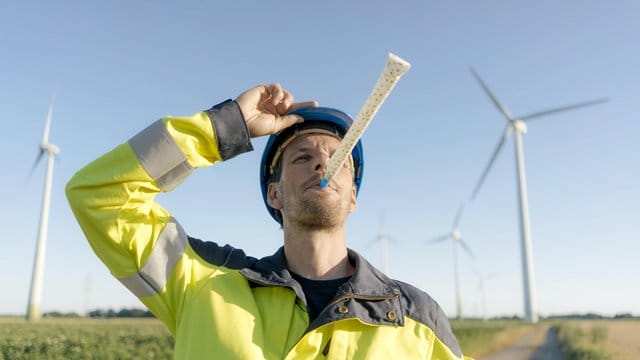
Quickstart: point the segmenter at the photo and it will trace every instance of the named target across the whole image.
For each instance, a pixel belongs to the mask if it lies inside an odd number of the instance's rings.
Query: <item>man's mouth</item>
[[[309,180],[304,183],[304,188],[305,190],[314,189],[321,190],[320,185],[320,181],[322,180],[322,176],[320,175],[316,175],[312,177]],[[329,184],[328,188],[335,190],[335,188]]]

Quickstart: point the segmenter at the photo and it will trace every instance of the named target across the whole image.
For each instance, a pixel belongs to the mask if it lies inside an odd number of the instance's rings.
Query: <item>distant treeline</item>
[[[134,309],[136,308],[128,309],[125,308],[118,311],[111,309],[105,310],[101,309],[97,309],[89,312],[87,316],[91,318],[150,318],[155,317],[150,311],[141,309]],[[68,312],[64,313],[62,312],[52,311],[52,312],[43,313],[43,317],[68,318],[83,317],[77,313],[73,312]]]
[[[556,315],[544,317],[546,319],[635,319],[640,317],[636,316],[630,313],[618,313],[612,317],[608,316],[604,316],[600,314],[594,313],[587,313],[585,314],[572,314]]]
[[[572,319],[580,319],[593,320],[602,319],[606,320],[629,319],[640,319],[640,315],[634,315],[631,313],[619,313],[612,316],[606,316],[601,314],[595,313],[577,313],[573,314],[563,314],[543,316],[543,315],[540,316],[540,320],[543,320],[547,319],[551,320]],[[511,316],[492,317],[488,320],[506,321],[504,320],[523,321],[522,317],[515,315]],[[466,320],[482,320],[479,318],[467,317]]]
[[[92,318],[151,318],[155,317],[149,310],[137,309],[136,308],[128,309],[125,308],[118,311],[111,309],[105,310],[101,309],[97,309],[89,312],[86,316]],[[636,316],[631,313],[619,313],[613,316],[606,316],[595,313],[580,313],[576,314],[565,314],[544,316],[540,316],[540,320],[549,319],[640,319],[640,316]],[[64,312],[51,311],[43,314],[43,317],[67,318],[84,317],[74,312]],[[514,315],[512,316],[491,317],[490,320],[523,320],[518,316]],[[481,320],[474,318],[465,318],[468,320]]]

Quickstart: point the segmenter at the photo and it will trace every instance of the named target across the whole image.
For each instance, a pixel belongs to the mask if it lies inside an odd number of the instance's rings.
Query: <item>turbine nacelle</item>
[[[528,128],[526,123],[524,121],[520,120],[513,120],[510,125],[512,126],[514,130],[515,130],[519,133],[523,134],[527,133]]]
[[[54,144],[48,143],[50,144],[42,144],[40,145],[41,153],[45,152],[45,151],[54,155],[55,155],[59,154],[60,150],[60,148]]]

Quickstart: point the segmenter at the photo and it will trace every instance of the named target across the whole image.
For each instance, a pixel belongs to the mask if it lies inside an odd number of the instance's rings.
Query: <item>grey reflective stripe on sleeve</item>
[[[159,120],[154,123],[130,139],[129,143],[141,164],[146,171],[154,180],[163,191],[169,191],[173,189],[193,171],[193,167],[188,162],[184,154],[171,136],[162,120]]]
[[[153,295],[161,291],[165,287],[167,280],[179,259],[184,253],[188,239],[186,234],[183,229],[174,218],[171,218],[162,231],[151,254],[142,268],[138,273],[127,277],[119,279],[133,294],[140,298]]]

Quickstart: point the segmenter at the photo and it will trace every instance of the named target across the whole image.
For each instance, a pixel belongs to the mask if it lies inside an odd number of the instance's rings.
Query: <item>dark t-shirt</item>
[[[305,295],[309,312],[310,321],[314,320],[330,302],[334,297],[339,286],[349,280],[351,276],[336,279],[324,280],[313,280],[305,278],[295,273],[291,272],[293,278],[300,283]]]

